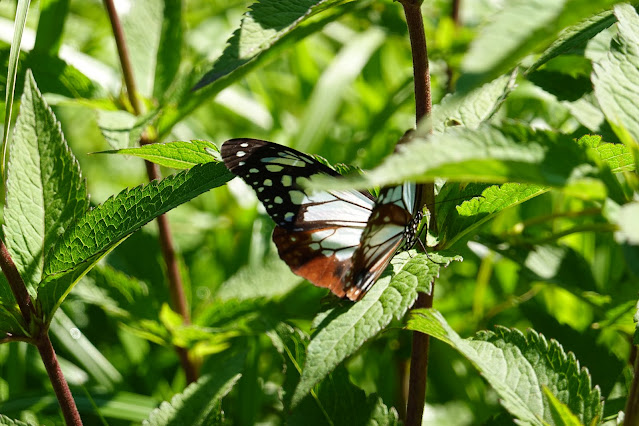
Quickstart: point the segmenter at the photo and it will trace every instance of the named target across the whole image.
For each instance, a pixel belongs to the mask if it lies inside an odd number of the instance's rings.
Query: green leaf
[[[244,354],[229,357],[223,362],[217,363],[217,367],[214,372],[210,372],[196,382],[190,385],[180,394],[174,396],[170,403],[164,402],[150,414],[149,418],[141,424],[148,426],[183,425],[211,425],[222,424],[222,414],[220,404],[221,400],[233,387],[240,377],[244,364]]]
[[[81,332],[73,321],[61,310],[55,314],[55,316],[51,324],[50,331],[56,342],[56,347],[59,350],[65,349],[66,353],[72,354],[74,359],[91,378],[94,383],[109,391],[113,391],[119,384],[123,382],[123,377],[116,368],[85,335]]]
[[[636,246],[639,246],[639,221],[636,220],[639,216],[639,202],[632,202],[620,207],[616,219],[619,229],[615,234],[615,239],[620,243],[625,243]]]
[[[543,386],[543,392],[548,402],[553,425],[562,426],[581,426],[582,424],[577,417],[570,411],[569,407],[558,399],[547,386]]]
[[[68,14],[69,6],[69,0],[45,0],[40,2],[40,12],[38,20],[38,25],[35,42],[33,50],[44,54],[51,57],[57,56],[59,50],[62,43],[62,35],[64,24]]]
[[[352,83],[360,74],[374,52],[378,49],[385,39],[384,33],[374,27],[367,31],[356,35],[344,45],[317,82],[310,97],[304,116],[299,125],[300,129],[295,139],[298,141],[295,148],[307,152],[316,152],[332,127],[331,125],[337,117],[338,110],[345,97],[345,93]]]
[[[0,167],[3,177],[5,173],[6,154],[9,140],[9,135],[16,84],[19,57],[23,31],[26,23],[27,15],[30,3],[30,0],[18,0],[16,10],[16,15],[14,21],[14,30],[13,39],[11,45],[7,70],[7,81],[5,95],[5,113],[2,144],[2,157]]]
[[[266,51],[301,24],[310,19],[313,15],[334,5],[342,4],[345,0],[299,0],[292,2],[282,2],[278,0],[262,0],[252,4],[249,11],[245,13],[240,26],[229,40],[226,48],[211,70],[207,72],[196,86],[198,88],[208,85],[250,62]]]
[[[599,160],[608,165],[613,173],[617,173],[627,171],[633,171],[635,168],[633,156],[629,149],[626,145],[602,142],[601,137],[596,135],[588,135],[581,137],[578,141],[579,144],[586,147],[591,148]]]
[[[98,110],[97,114],[98,118],[98,125],[104,137],[111,147],[117,150],[137,146],[141,136],[145,130],[149,125],[153,124],[158,115],[159,111],[155,110],[141,116],[136,116],[126,111],[122,111]]]
[[[223,300],[234,299],[243,300],[261,297],[266,297],[270,298],[276,296],[286,294],[300,283],[303,279],[292,273],[289,267],[275,255],[265,260],[263,264],[256,266],[249,265],[242,268],[234,275],[230,279],[223,283],[215,295]]]
[[[553,412],[544,396],[544,386],[573,412],[583,424],[597,424],[601,419],[603,411],[599,387],[592,387],[589,372],[584,368],[580,368],[579,363],[572,354],[566,354],[561,346],[555,341],[548,342],[544,337],[531,330],[525,335],[519,331],[499,327],[493,332],[479,332],[471,339],[461,339],[446,322],[439,312],[432,310],[415,310],[409,320],[407,328],[425,333],[446,343],[466,357],[477,368],[499,395],[501,403],[516,419],[527,424],[540,425],[544,422],[553,424]]]
[[[223,184],[233,177],[222,163],[207,163],[157,181],[121,192],[90,211],[75,222],[58,241],[54,248],[48,253],[45,264],[46,280],[41,284],[38,295],[38,302],[46,315],[50,317],[77,281],[100,259],[132,233],[156,217],[206,191]]]
[[[547,192],[547,187],[531,184],[506,183],[500,186],[496,185],[489,186],[478,184],[463,185],[462,189],[458,184],[447,184],[437,197],[437,211],[438,229],[440,229],[439,244],[440,249],[447,249],[459,241],[470,237],[475,230],[504,210]],[[473,197],[457,205],[446,200],[463,199]]]
[[[556,40],[557,36],[564,28],[574,25],[596,13],[620,1],[609,0],[514,0],[506,3],[505,7],[483,29],[472,45],[462,64],[462,75],[459,80],[457,86],[460,91],[467,91],[496,77],[514,68],[521,59],[534,52],[547,48]]]
[[[621,141],[629,145],[639,145],[639,119],[635,113],[639,107],[639,69],[636,65],[639,60],[639,17],[634,8],[628,4],[623,4],[615,7],[615,14],[618,19],[618,33],[611,42],[607,54],[599,57],[593,62],[593,82],[596,96],[607,120]]]
[[[347,370],[340,366],[325,380],[319,385],[316,398],[308,397],[290,413],[285,423],[292,426],[319,426],[329,424],[337,426],[367,425],[371,426],[392,425],[399,425],[398,414],[394,408],[389,409],[377,395],[373,394],[367,396],[365,392],[350,381]]]
[[[14,420],[4,415],[0,414],[0,425],[7,426],[29,426],[29,424],[18,420]]]
[[[185,169],[190,168],[194,165],[218,161],[214,155],[220,152],[212,142],[201,140],[193,140],[189,142],[183,141],[149,144],[140,147],[132,148],[126,148],[115,150],[98,152],[102,154],[123,154],[136,156],[160,165],[177,169]]]
[[[4,231],[7,247],[32,297],[36,295],[36,289],[43,277],[44,260],[46,253],[58,240],[71,221],[83,214],[88,207],[87,193],[85,183],[81,176],[79,165],[65,142],[60,126],[51,110],[42,97],[30,72],[28,72],[22,99],[20,115],[17,120],[14,138],[10,151],[10,161],[8,165],[8,173]]]
[[[121,3],[127,9],[125,14],[120,10],[122,26],[126,40],[134,76],[139,94],[149,97],[153,92],[153,84],[156,71],[156,65],[163,21],[163,10],[164,0],[137,0],[130,3]]]
[[[29,337],[28,328],[25,323],[15,298],[11,290],[4,274],[0,274],[0,343],[5,339],[9,340],[15,338]]]
[[[300,402],[307,393],[341,362],[356,351],[368,340],[373,337],[387,326],[393,318],[400,319],[416,299],[418,292],[430,292],[431,283],[438,273],[441,264],[450,262],[454,258],[444,258],[435,254],[418,254],[414,251],[397,254],[390,265],[363,299],[354,304],[349,303],[321,315],[321,322],[308,347],[308,352],[302,376],[292,399],[293,406]]]
[[[473,90],[468,93],[457,93],[448,94],[443,98],[439,104],[433,106],[432,126],[435,132],[444,132],[446,128],[459,125],[470,128],[476,128],[483,122],[490,118],[498,109],[507,95],[515,86],[515,82],[516,72],[511,75],[502,76]]]
[[[587,18],[580,22],[562,31],[557,38],[535,62],[535,63],[526,69],[526,73],[530,73],[557,56],[579,49],[586,42],[616,22],[616,18],[611,11],[605,11]]]
[[[155,78],[153,88],[153,97],[157,99],[162,99],[166,94],[169,87],[176,77],[182,57],[182,51],[184,23],[182,17],[182,11],[183,5],[181,0],[165,0],[163,3],[163,16],[159,44],[156,61]]]
[[[536,130],[520,125],[507,125],[501,128],[489,125],[483,125],[476,129],[456,126],[443,133],[437,133],[423,137],[416,137],[410,142],[400,146],[399,152],[390,156],[378,167],[365,175],[340,179],[321,177],[314,178],[309,186],[315,189],[365,187],[394,184],[404,181],[428,182],[440,177],[462,182],[473,181],[495,183],[511,181],[563,187],[566,192],[581,198],[602,199],[606,194],[606,189],[602,182],[596,179],[597,169],[587,161],[586,148],[580,147],[570,136]]]

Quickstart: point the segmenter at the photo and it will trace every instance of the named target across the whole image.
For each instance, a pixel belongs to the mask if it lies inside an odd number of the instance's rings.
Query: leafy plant
[[[639,279],[638,156],[639,14],[634,6],[617,1],[538,0],[505,2],[502,7],[465,3],[459,15],[459,2],[305,0],[296,2],[261,0],[250,5],[234,0],[195,2],[144,0],[121,6],[61,0],[40,1],[36,29],[27,18],[30,1],[20,0],[15,10],[0,4],[0,13],[16,20],[14,40],[0,47],[6,68],[4,145],[7,152],[0,267],[0,400],[1,424],[96,424],[399,424],[589,424],[638,421],[637,291]],[[250,193],[220,162],[217,146],[234,136],[270,139],[347,165],[337,170],[369,169],[337,179],[313,180],[313,188],[372,188],[411,180],[425,185],[428,214],[422,229],[428,253],[400,252],[369,293],[357,303],[338,300],[289,272],[269,240],[273,225]],[[35,33],[34,49],[20,52],[22,33]],[[119,55],[108,49],[114,39]]]

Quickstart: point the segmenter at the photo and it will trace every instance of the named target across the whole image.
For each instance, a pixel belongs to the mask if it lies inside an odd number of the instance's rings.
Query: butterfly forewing
[[[302,179],[311,179],[318,175],[338,175],[333,170],[305,154],[277,144],[253,139],[234,139],[223,143],[221,150],[223,161],[230,170],[252,186],[269,214],[277,224],[272,236],[281,257],[295,273],[322,287],[326,287],[342,298],[345,294],[346,280],[352,267],[353,255],[359,245],[374,204],[371,194],[351,190],[345,191],[325,191],[311,192],[304,190],[300,183]]]

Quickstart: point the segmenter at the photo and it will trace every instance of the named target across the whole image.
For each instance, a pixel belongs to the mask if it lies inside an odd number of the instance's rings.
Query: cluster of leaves
[[[480,30],[453,28],[443,0],[424,8],[436,106],[432,116],[398,152],[386,157],[413,119],[409,46],[400,7],[390,1],[305,0],[294,2],[263,0],[252,5],[225,46],[219,28],[235,28],[244,2],[231,0],[184,4],[178,0],[136,0],[121,15],[140,91],[149,112],[136,116],[108,82],[114,53],[100,50],[109,34],[98,6],[51,0],[41,2],[34,49],[22,56],[6,46],[9,107],[15,68],[21,102],[10,146],[2,236],[35,304],[35,319],[27,322],[5,280],[0,283],[0,338],[10,344],[0,345],[0,405],[0,422],[11,424],[55,422],[56,403],[45,385],[47,377],[28,342],[48,328],[83,418],[113,424],[250,424],[261,422],[300,424],[396,424],[403,413],[403,391],[410,336],[402,320],[420,292],[430,292],[436,276],[436,310],[413,311],[406,327],[432,335],[427,415],[434,424],[473,424],[513,418],[525,424],[597,424],[616,419],[627,399],[639,270],[637,119],[639,15],[633,7],[614,0],[512,1],[498,11],[469,8],[466,19],[470,24],[492,14]],[[216,144],[202,140],[134,147],[144,131],[163,139],[215,139],[245,136],[273,139],[325,157],[374,169],[365,175],[315,183],[319,187],[371,187],[409,180],[428,183],[443,177],[434,207],[438,234],[430,236],[439,254],[400,253],[366,297],[356,304],[331,300],[320,306],[323,291],[301,281],[277,259],[268,239],[273,225],[256,207],[245,187],[226,183],[233,177],[216,159]],[[194,318],[190,324],[170,309],[155,229],[144,224],[179,205],[170,215]],[[85,156],[78,153],[105,150],[107,142],[111,149],[186,171],[120,192],[122,186],[139,184],[142,165],[116,156]],[[173,347],[183,348],[201,362],[201,379],[186,387]],[[87,31],[61,36],[65,18]],[[64,62],[62,41],[81,46]],[[26,18],[27,1],[20,1],[16,22]],[[82,72],[87,53],[101,61]],[[205,58],[217,49],[222,52],[212,65]],[[459,90],[441,98],[454,82]],[[100,202],[91,206],[88,191]]]

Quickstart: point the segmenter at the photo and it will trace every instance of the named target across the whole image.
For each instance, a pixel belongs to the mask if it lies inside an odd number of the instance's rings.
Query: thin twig
[[[173,307],[181,316],[185,324],[190,324],[190,317],[175,251],[172,236],[166,215],[162,215],[157,218],[161,249],[164,261],[167,267],[170,294]],[[138,95],[124,34],[112,0],[103,0],[108,12],[114,35],[129,99],[136,115],[140,115],[144,112],[142,103]],[[187,349],[175,347],[188,383],[196,382],[198,376],[197,367],[189,357]],[[152,181],[160,178],[159,166],[145,160],[148,178]],[[148,137],[148,133],[144,132],[140,140],[140,145],[152,144],[156,141]]]
[[[412,52],[415,91],[416,119],[417,125],[423,119],[431,114],[432,108],[429,67],[426,40],[424,30],[423,19],[420,8],[422,0],[400,0],[406,17]],[[419,332],[414,332],[413,337],[409,378],[409,389],[405,421],[406,426],[421,426],[425,401],[428,361],[429,336]],[[420,293],[413,308],[428,308],[432,307],[434,291],[434,281],[430,294]],[[425,184],[423,188],[420,202],[424,205],[434,205],[434,184]],[[430,211],[430,217],[429,222],[431,230],[436,231],[436,217],[434,207]]]
[[[127,90],[128,97],[136,115],[141,115],[143,112],[143,106],[137,94],[137,88],[132,68],[129,57],[127,45],[125,41],[124,34],[113,0],[103,0],[108,13],[115,39],[124,79]]]
[[[71,392],[63,375],[54,350],[47,332],[43,332],[36,340],[36,345],[46,369],[53,387],[67,425],[82,425],[81,419]]]

